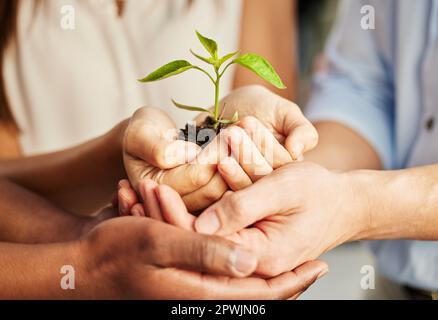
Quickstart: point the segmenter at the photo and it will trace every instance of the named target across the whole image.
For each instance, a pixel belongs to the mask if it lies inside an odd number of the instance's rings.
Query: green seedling
[[[196,31],[196,34],[199,40],[208,53],[209,57],[202,56],[190,50],[191,54],[203,62],[212,66],[214,73],[212,74],[204,69],[185,60],[176,60],[166,64],[151,73],[139,81],[145,83],[162,80],[182,73],[189,70],[196,70],[205,74],[214,86],[214,106],[212,111],[207,108],[182,104],[172,100],[173,104],[178,108],[191,111],[206,112],[210,115],[206,121],[208,127],[213,127],[216,133],[222,128],[238,121],[239,114],[236,112],[231,119],[223,119],[219,112],[220,80],[228,69],[232,64],[237,64],[250,70],[262,78],[276,87],[282,89],[286,88],[279,76],[269,62],[262,57],[253,53],[249,53],[240,55],[238,51],[219,57],[218,52],[218,44],[213,40],[205,37]]]

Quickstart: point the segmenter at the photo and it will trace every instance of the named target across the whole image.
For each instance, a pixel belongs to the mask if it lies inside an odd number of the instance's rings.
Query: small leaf
[[[226,55],[221,58],[220,57],[219,63],[218,65],[220,66],[225,62],[230,59],[234,56],[238,54],[240,52],[238,51],[231,53]]]
[[[197,58],[209,64],[212,64],[213,66],[214,62],[215,64],[214,59],[210,58],[202,57],[204,56],[199,55],[190,49],[191,54],[195,56]]]
[[[184,105],[179,103],[172,99],[172,103],[177,107],[181,109],[192,111],[206,112],[210,113],[211,112],[207,109],[200,107]]]
[[[233,116],[231,120],[235,122],[237,122],[239,118],[239,116],[238,111],[236,111]]]
[[[218,49],[217,44],[214,40],[207,38],[202,35],[197,31],[196,30],[196,34],[201,43],[204,47],[210,54],[212,58],[217,59],[217,51]]]
[[[222,120],[218,120],[217,122],[223,124],[233,124],[237,122],[237,121],[232,120],[220,119]]]
[[[281,79],[272,66],[267,60],[262,57],[255,54],[249,53],[251,54],[245,54],[235,59],[234,62],[239,64],[244,67],[252,71],[268,82],[280,89],[284,89],[287,87],[283,83]]]
[[[238,117],[238,111],[236,111],[233,116],[232,119],[220,119],[216,122],[223,124],[233,124],[237,122],[238,122],[239,115]]]
[[[169,63],[159,68],[144,78],[137,81],[144,82],[149,82],[161,80],[181,73],[186,71],[192,68],[194,68],[195,67],[188,62],[189,61],[181,60],[177,60]]]

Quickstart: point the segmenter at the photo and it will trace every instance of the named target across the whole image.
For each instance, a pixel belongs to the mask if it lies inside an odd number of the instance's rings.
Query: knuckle
[[[229,196],[228,200],[230,212],[232,213],[233,219],[234,220],[240,222],[244,221],[245,220],[245,216],[247,213],[245,206],[245,200],[237,193],[233,193],[233,194]]]
[[[196,165],[190,165],[188,169],[189,170],[189,174],[188,174],[190,182],[195,188],[199,188],[205,185],[209,182],[212,177],[211,173],[206,169],[208,168],[203,168]]]
[[[225,189],[221,186],[222,187],[214,188],[209,188],[208,192],[204,196],[207,202],[208,201],[210,203],[216,202],[218,200],[222,197],[225,191]]]
[[[202,271],[209,271],[214,264],[216,258],[217,252],[217,246],[211,241],[207,239],[201,243],[200,250],[197,251],[199,255],[199,263]]]

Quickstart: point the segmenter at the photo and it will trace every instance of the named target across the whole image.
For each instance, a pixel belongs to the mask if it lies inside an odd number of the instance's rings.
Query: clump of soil
[[[178,137],[179,140],[190,141],[195,143],[202,148],[206,147],[210,143],[212,142],[215,137],[226,125],[220,123],[215,129],[215,123],[213,118],[210,116],[205,119],[205,121],[199,126],[192,123],[187,123],[184,129],[180,129]]]

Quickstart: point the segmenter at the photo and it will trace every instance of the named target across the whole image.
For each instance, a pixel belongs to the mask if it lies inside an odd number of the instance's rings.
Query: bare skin
[[[1,183],[0,187],[10,201],[2,204],[2,217],[14,216],[18,219],[1,219],[2,241],[17,241],[13,243],[0,242],[0,266],[2,270],[0,277],[0,299],[115,299],[125,298],[148,299],[188,299],[201,298],[224,299],[278,299],[292,297],[308,286],[322,273],[326,271],[327,266],[320,262],[311,263],[272,279],[247,278],[256,268],[257,258],[244,248],[218,237],[204,236],[149,219],[132,217],[106,219],[116,214],[111,207],[100,212],[99,218],[93,219],[75,218],[50,204],[46,200],[6,181]],[[64,265],[72,266],[75,271],[75,290],[62,290],[60,284],[63,275],[59,272]],[[19,230],[17,234],[2,231]],[[24,204],[17,202],[18,197]]]

